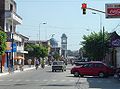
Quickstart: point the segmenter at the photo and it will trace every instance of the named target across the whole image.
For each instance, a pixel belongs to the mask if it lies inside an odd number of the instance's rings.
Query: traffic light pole
[[[103,11],[91,8],[86,8],[86,9],[95,11],[100,12],[105,14],[105,12]]]

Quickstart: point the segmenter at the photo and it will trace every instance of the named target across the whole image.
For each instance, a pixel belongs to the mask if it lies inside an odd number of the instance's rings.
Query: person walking
[[[44,68],[45,66],[45,62],[43,58],[41,61],[41,68]]]
[[[28,66],[31,67],[32,60],[30,59],[28,59]]]
[[[35,65],[37,71],[39,64],[39,60],[37,59],[35,61]]]

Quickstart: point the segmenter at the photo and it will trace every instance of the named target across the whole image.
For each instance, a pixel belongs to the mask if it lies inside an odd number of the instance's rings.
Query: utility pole
[[[105,48],[104,44],[105,38],[104,40],[105,36],[105,30],[103,25],[103,60],[105,60]]]

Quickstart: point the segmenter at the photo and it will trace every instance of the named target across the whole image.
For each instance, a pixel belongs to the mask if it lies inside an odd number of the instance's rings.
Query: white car
[[[66,71],[66,66],[64,62],[62,61],[54,61],[52,64],[52,72],[56,71],[55,72],[58,70],[59,70],[63,71],[61,72]]]

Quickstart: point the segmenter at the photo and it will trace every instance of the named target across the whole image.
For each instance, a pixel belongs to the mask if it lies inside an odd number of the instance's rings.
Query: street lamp
[[[45,22],[41,23],[39,23],[39,46],[40,44],[40,25],[43,24],[48,24]]]
[[[100,17],[100,31],[102,31],[102,36],[103,48],[103,61],[104,59],[105,51],[104,44],[104,40],[105,32],[104,34],[105,30],[103,26],[102,28],[102,15],[98,13],[92,12],[92,14],[98,14]]]
[[[93,12],[92,13],[92,14],[96,14],[100,16],[100,30],[102,30],[102,18],[101,14]]]

